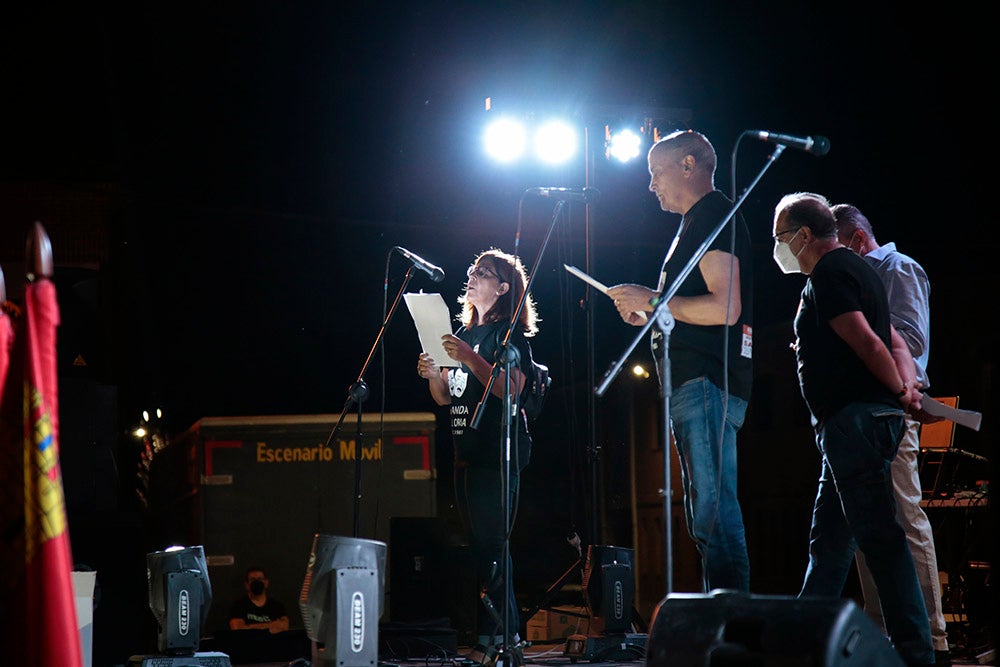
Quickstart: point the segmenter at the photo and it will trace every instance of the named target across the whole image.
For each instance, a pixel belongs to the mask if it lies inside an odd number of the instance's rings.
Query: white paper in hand
[[[568,272],[584,281],[603,293],[607,295],[608,287],[574,266],[564,264],[564,267]]]
[[[923,411],[935,417],[941,417],[952,421],[957,424],[965,426],[979,432],[982,416],[980,412],[962,409],[953,408],[942,403],[928,396],[924,395],[921,402]]]
[[[444,335],[453,333],[450,313],[441,295],[437,293],[404,293],[404,299],[415,324],[423,352],[429,355],[438,367],[458,367],[459,363],[448,356],[443,347],[441,339]]]

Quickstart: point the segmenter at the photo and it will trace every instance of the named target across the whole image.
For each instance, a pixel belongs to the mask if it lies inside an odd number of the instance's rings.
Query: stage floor
[[[637,656],[634,660],[590,661],[574,660],[564,655],[564,643],[553,645],[532,645],[523,650],[525,664],[552,667],[575,665],[594,667],[641,667],[645,665],[645,656]],[[983,648],[976,655],[971,651],[967,654],[953,651],[951,665],[955,667],[961,667],[975,665],[997,665],[995,650],[991,648]],[[456,658],[436,663],[424,660],[392,663],[404,667],[414,667],[418,665],[425,667],[475,667],[479,664],[471,661],[467,658],[473,649],[467,647],[461,647]]]
[[[637,655],[635,659],[607,661],[584,661],[571,659],[564,654],[565,643],[532,645],[523,649],[524,664],[546,667],[562,667],[572,665],[595,667],[644,667],[646,658]],[[432,652],[423,657],[409,656],[404,660],[380,659],[378,667],[478,667],[482,664],[469,658],[473,651],[472,647],[461,647],[449,656],[446,650],[437,655]],[[995,651],[991,649],[984,649],[977,655],[954,652],[951,664],[954,667],[962,667],[976,665],[997,665]],[[245,667],[310,667],[308,662],[286,662],[238,663]]]
[[[511,658],[493,650],[485,658],[481,652],[456,640],[456,631],[441,624],[419,625],[386,624],[379,632],[378,667],[514,667],[520,664],[539,667],[567,667],[571,665],[594,667],[645,667],[648,635],[639,633],[609,635],[571,635],[570,639],[556,639],[519,643],[519,654]],[[310,659],[315,659],[313,644],[301,629],[272,635],[263,630],[245,630],[218,637],[215,642],[203,641],[200,651],[210,650],[229,657],[232,664],[247,667],[311,667]],[[949,623],[949,638],[952,642],[950,666],[997,665],[993,640],[984,633],[964,633]],[[786,655],[778,655],[780,647],[772,646],[775,660],[786,666],[799,657],[808,662],[811,658],[804,653],[815,647],[791,644]],[[686,665],[698,656],[689,655],[694,644],[675,647],[678,659]],[[654,649],[662,661],[666,652],[662,636]],[[315,660],[317,666],[323,661]]]

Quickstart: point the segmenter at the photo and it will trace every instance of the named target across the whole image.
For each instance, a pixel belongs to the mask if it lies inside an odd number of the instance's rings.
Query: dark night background
[[[987,232],[992,171],[987,162],[989,53],[984,17],[958,8],[888,10],[870,4],[777,2],[737,8],[728,3],[415,2],[406,3],[256,2],[12,7],[0,22],[3,142],[0,146],[0,255],[10,296],[20,295],[24,237],[32,221],[41,220],[52,238],[63,316],[59,339],[63,411],[79,395],[94,412],[95,431],[113,441],[106,454],[73,468],[63,432],[63,467],[71,520],[85,527],[73,537],[75,555],[102,570],[103,551],[83,532],[93,523],[122,526],[122,545],[143,531],[132,522],[137,451],[125,435],[143,409],[163,408],[165,433],[179,433],[204,416],[339,413],[382,323],[383,297],[393,298],[408,264],[389,249],[401,245],[445,268],[446,280],[436,285],[418,271],[407,288],[441,292],[452,307],[472,255],[492,245],[513,251],[520,195],[527,186],[583,186],[585,157],[562,169],[493,165],[479,148],[486,96],[498,107],[569,116],[591,128],[593,142],[600,142],[610,112],[669,121],[667,110],[689,110],[688,126],[706,133],[719,151],[718,188],[730,193],[732,153],[742,130],[828,136],[833,149],[822,159],[789,148],[766,173],[741,209],[755,243],[757,382],[742,440],[741,483],[745,494],[792,479],[811,495],[815,477],[810,442],[769,442],[775,423],[794,423],[799,436],[808,417],[794,388],[794,360],[783,353],[803,277],[783,277],[771,260],[771,212],[782,194],[807,189],[862,208],[878,236],[921,261],[933,282],[930,378],[936,395],[961,395],[963,406],[985,413],[981,433],[958,429],[956,446],[990,457],[996,444],[995,317],[987,311],[998,283],[996,236]],[[643,159],[621,168],[604,160],[599,147],[589,178],[602,191],[588,228],[580,205],[556,228],[538,270],[534,291],[543,320],[534,355],[549,364],[558,383],[538,433],[526,494],[547,506],[543,482],[573,496],[548,525],[526,524],[557,543],[568,529],[585,529],[585,471],[587,362],[590,352],[599,377],[634,336],[602,297],[593,304],[596,335],[588,350],[582,286],[560,269],[563,262],[584,267],[590,230],[593,274],[605,282],[652,283],[678,220],[657,210]],[[364,375],[372,390],[365,412],[429,411],[434,407],[414,369],[418,343],[405,308],[389,326],[384,346]],[[550,221],[551,201],[527,200],[519,254],[531,267]],[[744,139],[737,154],[737,188],[747,187],[774,147]],[[524,579],[543,586],[566,565],[561,561]],[[133,643],[110,647],[99,639],[100,649],[139,652]],[[633,356],[646,362],[645,341]]]

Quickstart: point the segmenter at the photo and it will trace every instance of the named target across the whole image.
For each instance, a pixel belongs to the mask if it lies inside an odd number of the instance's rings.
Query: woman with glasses
[[[468,270],[464,293],[459,297],[461,326],[455,333],[443,336],[443,346],[450,360],[432,360],[426,353],[418,356],[418,375],[428,380],[430,393],[438,405],[448,405],[455,456],[454,471],[456,503],[476,561],[478,579],[495,609],[495,616],[485,604],[478,605],[478,652],[487,657],[503,641],[505,605],[508,631],[513,638],[519,626],[518,609],[511,580],[512,566],[504,539],[516,513],[520,471],[529,463],[531,443],[524,414],[519,410],[509,425],[510,457],[507,461],[503,398],[509,384],[502,362],[476,429],[472,428],[473,416],[487,386],[510,322],[527,284],[525,269],[514,256],[493,248],[480,253]],[[531,357],[527,338],[537,333],[537,314],[529,293],[508,342],[510,400],[520,402]],[[504,478],[509,478],[507,500],[510,516],[505,516]],[[504,586],[504,552],[508,575]]]

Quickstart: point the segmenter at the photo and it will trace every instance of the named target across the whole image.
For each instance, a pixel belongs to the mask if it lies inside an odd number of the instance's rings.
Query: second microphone
[[[394,249],[396,250],[416,267],[422,270],[428,274],[433,282],[441,282],[444,278],[444,271],[439,267],[429,262],[417,255],[400,246],[395,246]]]

